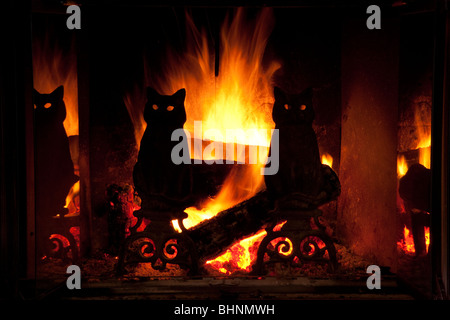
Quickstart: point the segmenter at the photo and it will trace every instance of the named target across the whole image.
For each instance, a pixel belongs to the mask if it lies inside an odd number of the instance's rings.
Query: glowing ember
[[[234,245],[229,249],[222,255],[215,259],[207,261],[206,264],[208,264],[222,273],[230,274],[237,270],[240,270],[249,272],[252,264],[256,257],[258,246],[260,242],[266,234],[264,230],[252,236],[245,239]]]

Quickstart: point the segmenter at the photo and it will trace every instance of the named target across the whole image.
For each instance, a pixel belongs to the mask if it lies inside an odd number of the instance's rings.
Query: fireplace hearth
[[[379,1],[381,28],[368,28],[368,5],[326,1],[321,6],[304,2],[233,4],[222,3],[162,4],[69,2],[81,8],[81,29],[67,28],[68,2],[35,0],[26,8],[16,8],[30,13],[29,31],[20,30],[30,41],[20,59],[32,62],[25,78],[14,84],[22,89],[9,94],[2,75],[2,93],[22,111],[14,117],[20,124],[4,120],[13,113],[2,101],[2,135],[21,131],[16,148],[2,142],[2,149],[23,151],[9,154],[2,163],[2,173],[14,168],[23,175],[6,175],[2,182],[2,204],[9,209],[22,200],[26,205],[15,220],[2,212],[2,258],[10,255],[8,247],[13,239],[21,239],[12,248],[19,253],[3,268],[10,270],[13,261],[21,264],[19,278],[33,281],[32,290],[21,295],[65,300],[104,299],[212,299],[446,299],[448,290],[448,216],[447,207],[448,121],[446,89],[448,30],[446,1]],[[79,265],[83,281],[82,290],[66,290],[67,266]],[[372,290],[367,284],[370,266],[380,267],[382,289]],[[9,197],[7,185],[20,185],[20,197]],[[18,70],[4,63],[6,76]],[[19,293],[19,281],[5,287]],[[11,231],[17,225],[18,235],[9,237]]]

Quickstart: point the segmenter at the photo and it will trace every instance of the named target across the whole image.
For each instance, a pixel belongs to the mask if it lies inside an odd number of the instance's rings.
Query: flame
[[[324,153],[321,157],[321,163],[327,165],[331,168],[332,168],[333,161],[333,157],[329,154],[328,153]]]
[[[67,136],[78,135],[79,131],[78,120],[78,97],[77,74],[77,63],[76,54],[73,41],[69,51],[62,50],[56,43],[52,43],[47,35],[44,40],[34,39],[32,48],[33,56],[33,85],[36,90],[41,93],[52,93],[59,85],[64,85],[64,102],[66,106],[66,118],[63,124],[65,128]]]
[[[235,12],[232,20],[228,15],[221,29],[220,37],[221,49],[220,54],[219,75],[215,78],[214,55],[210,50],[206,31],[199,31],[188,13],[186,18],[188,46],[183,56],[176,56],[173,49],[166,52],[170,63],[165,63],[164,77],[147,78],[147,84],[163,94],[171,94],[181,88],[186,88],[187,94],[185,104],[187,116],[187,121],[184,128],[194,136],[194,121],[202,120],[202,133],[213,131],[220,133],[221,138],[214,137],[214,141],[244,145],[262,146],[267,148],[260,149],[258,165],[249,166],[244,172],[233,170],[225,181],[221,190],[215,198],[206,200],[202,209],[189,208],[185,211],[190,215],[184,222],[186,227],[191,227],[206,219],[251,197],[264,187],[264,181],[260,169],[265,161],[270,143],[270,129],[275,128],[271,116],[273,100],[271,78],[273,74],[280,66],[278,62],[272,62],[264,69],[263,58],[265,48],[273,23],[272,11],[267,8],[261,11],[255,21],[247,21],[243,8],[239,8]],[[237,134],[231,137],[226,132],[230,129],[236,130]],[[202,134],[201,139],[207,140],[212,138]],[[147,65],[148,75],[153,74]],[[141,136],[144,130],[139,130]],[[195,157],[191,152],[191,158]]]
[[[270,138],[259,130],[255,130],[250,134],[240,134],[227,140],[226,129],[239,129],[249,133],[248,129],[272,129],[274,125],[271,118],[271,109],[273,102],[271,78],[274,73],[281,65],[276,62],[272,62],[264,69],[263,57],[268,38],[272,29],[273,19],[271,10],[267,8],[261,11],[255,21],[247,21],[243,7],[235,10],[233,20],[228,16],[222,26],[220,34],[219,75],[215,77],[214,56],[205,30],[199,31],[190,15],[186,14],[187,35],[188,45],[186,52],[183,56],[176,56],[173,49],[166,52],[170,63],[165,63],[164,77],[153,77],[147,79],[147,84],[163,94],[171,94],[181,88],[186,88],[187,95],[185,103],[187,116],[185,129],[192,133],[194,129],[194,121],[202,120],[203,131],[214,130],[220,132],[223,139],[213,139],[234,144],[270,146]],[[148,76],[153,75],[149,69]]]
[[[409,229],[405,226],[404,225],[403,235],[403,239],[399,240],[397,244],[403,251],[412,254],[416,253],[415,252],[414,240],[412,235]],[[427,254],[428,253],[430,242],[430,228],[428,227],[424,227],[426,249]]]
[[[407,252],[408,253],[415,253],[415,250],[413,237],[409,229],[405,226],[404,225],[403,234],[403,239],[402,239],[397,243],[399,247],[403,249],[403,251]]]
[[[182,88],[186,88],[186,98],[185,103],[187,118],[184,128],[194,140],[222,142],[229,144],[237,150],[242,147],[258,146],[258,157],[257,164],[248,165],[243,168],[234,167],[224,182],[221,189],[214,198],[206,199],[200,209],[192,207],[185,210],[189,217],[182,222],[186,228],[191,228],[206,219],[210,219],[218,213],[231,207],[253,196],[265,187],[261,169],[267,158],[274,124],[272,120],[273,90],[271,79],[275,71],[281,67],[277,61],[263,61],[265,48],[274,23],[271,9],[263,8],[254,20],[247,17],[243,8],[239,8],[233,11],[233,16],[227,15],[220,31],[220,45],[218,75],[216,73],[214,52],[206,31],[198,29],[190,15],[186,12],[186,49],[182,55],[178,55],[179,50],[168,49],[162,72],[155,72],[145,60],[146,86],[152,87],[162,94],[170,95]],[[218,270],[225,273],[231,271],[225,265],[233,264],[239,269],[247,269],[253,257],[249,252],[252,245],[265,235],[265,230],[236,244],[222,256],[207,262]],[[124,101],[135,128],[135,136],[138,148],[145,129],[143,117],[145,98],[143,91],[136,90],[124,96]],[[201,121],[201,136],[196,135],[195,121]],[[177,221],[172,221],[174,228],[180,231]],[[237,161],[240,153],[236,152],[233,160]],[[228,135],[230,129],[235,130],[235,135]],[[196,160],[196,155],[191,152],[191,158]],[[224,151],[222,158],[227,159]],[[154,76],[159,73],[164,76]]]
[[[399,178],[403,177],[406,173],[408,169],[407,163],[406,162],[406,158],[403,156],[399,156],[397,159],[397,170],[398,178]]]
[[[243,240],[238,243],[234,245],[223,254],[215,259],[207,261],[206,264],[208,264],[220,272],[228,275],[237,270],[250,271],[252,263],[253,263],[256,256],[257,247],[266,234],[266,231],[263,230],[252,236]]]
[[[414,113],[414,124],[416,128],[416,133],[417,143],[415,149],[419,151],[419,157],[418,162],[424,166],[429,169],[431,168],[431,129],[430,125],[431,119],[422,112],[420,107],[417,107]],[[398,178],[400,178],[406,174],[408,167],[406,160],[404,156],[399,156],[397,159],[397,166]]]
[[[425,235],[426,251],[428,254],[428,251],[430,243],[430,228],[428,227],[424,227]]]
[[[71,188],[65,200],[65,204],[64,208],[69,208],[70,203],[72,202],[75,197],[79,194],[80,188],[80,181],[77,181]]]
[[[417,149],[419,149],[419,163],[426,167],[426,168],[430,169],[431,165],[431,135],[430,120],[423,116],[418,107],[414,114],[415,120],[415,124],[417,127],[417,139],[418,137]]]

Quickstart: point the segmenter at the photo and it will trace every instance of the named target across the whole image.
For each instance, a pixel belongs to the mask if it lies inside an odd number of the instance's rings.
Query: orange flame
[[[408,168],[405,157],[403,156],[399,156],[397,159],[397,172],[398,178],[399,178],[403,177],[406,173],[408,169]]]
[[[424,227],[425,235],[426,249],[427,254],[428,252],[428,251],[430,243],[430,228],[428,227]]]
[[[220,141],[233,146],[237,151],[241,147],[258,146],[257,164],[232,169],[219,192],[214,198],[205,200],[201,209],[191,207],[185,210],[189,217],[183,221],[186,228],[190,228],[203,221],[253,196],[265,187],[261,169],[267,158],[271,137],[271,129],[275,128],[271,115],[273,100],[271,77],[281,65],[274,61],[264,64],[263,59],[265,49],[273,24],[272,10],[265,8],[259,12],[255,20],[246,19],[244,8],[235,9],[232,20],[228,15],[222,26],[220,35],[219,74],[215,76],[214,57],[206,31],[198,29],[190,15],[186,13],[187,39],[188,46],[182,56],[176,55],[176,51],[169,49],[166,55],[168,60],[164,64],[163,77],[155,77],[149,65],[144,61],[146,72],[146,86],[151,86],[162,94],[172,94],[181,88],[186,88],[186,98],[185,103],[187,118],[184,129],[188,131],[191,137],[204,141]],[[238,269],[247,269],[252,258],[249,249],[266,233],[263,231],[231,247],[224,255],[207,263],[224,273],[229,271],[225,265],[233,264]],[[135,128],[135,136],[138,147],[146,127],[143,117],[145,98],[142,91],[129,92],[123,99]],[[202,121],[202,137],[195,136],[194,121]],[[229,129],[235,130],[235,136],[226,135]],[[174,228],[180,231],[177,221],[172,221]],[[219,133],[215,136],[207,136],[212,132]],[[235,153],[234,160],[238,160],[239,154]],[[191,152],[192,159],[197,157]],[[225,152],[222,159],[227,159]]]
[[[263,239],[267,232],[263,230],[252,236],[243,240],[238,243],[234,245],[223,254],[215,259],[207,261],[206,264],[208,264],[215,269],[222,273],[230,274],[237,270],[250,271],[252,263],[253,263],[256,257],[256,253],[259,242]]]
[[[403,235],[403,239],[402,239],[398,242],[398,246],[402,248],[403,250],[404,251],[410,253],[415,253],[414,241],[413,240],[412,234],[411,234],[409,229],[405,226],[404,225]]]
[[[267,68],[263,67],[263,56],[273,21],[270,8],[262,10],[255,21],[247,21],[242,8],[236,10],[233,20],[227,18],[222,27],[220,36],[221,44],[219,75],[214,77],[214,56],[211,52],[206,32],[198,30],[190,16],[186,15],[188,46],[186,53],[182,56],[175,56],[172,49],[166,54],[171,63],[164,63],[167,69],[163,72],[165,78],[148,78],[146,83],[163,94],[171,94],[181,88],[186,88],[187,95],[185,103],[187,116],[185,127],[194,137],[194,121],[202,120],[202,133],[212,130],[218,131],[225,142],[266,147],[270,145],[270,131],[274,126],[271,116],[273,100],[271,80],[272,75],[281,66],[276,62],[269,63]],[[184,220],[186,227],[191,227],[242,201],[251,197],[264,187],[264,181],[260,171],[268,151],[268,147],[259,152],[260,160],[257,165],[249,166],[244,172],[232,170],[219,193],[214,199],[208,199],[201,210],[187,208],[188,218]],[[135,114],[130,113],[136,128],[136,139],[140,140],[145,128],[141,123],[143,107]],[[251,134],[237,134],[230,139],[226,132],[228,128]],[[132,99],[125,97],[125,102],[129,110],[134,107]],[[203,135],[201,138],[206,140],[211,138]],[[148,70],[148,75],[153,74]]]
[[[413,237],[409,229],[405,226],[404,225],[403,235],[403,239],[397,242],[397,244],[403,251],[408,253],[413,254],[417,251],[415,251],[414,241]],[[426,252],[428,253],[430,242],[430,228],[428,227],[424,227],[425,236]]]
[[[321,157],[321,163],[327,165],[331,168],[332,168],[333,161],[333,157],[329,154],[328,153],[324,153]]]
[[[415,118],[415,124],[417,127],[417,139],[418,137],[417,149],[419,149],[419,163],[426,167],[426,168],[430,169],[431,163],[431,129],[430,124],[431,120],[425,118],[421,113],[419,107],[414,114]]]
[[[187,119],[184,129],[190,132],[192,137],[202,140],[221,141],[225,143],[243,146],[260,146],[257,164],[247,166],[243,169],[234,168],[226,179],[220,191],[214,198],[205,200],[202,209],[187,208],[188,218],[183,221],[184,225],[189,228],[251,197],[264,188],[264,181],[261,171],[267,157],[270,144],[271,131],[274,127],[271,115],[273,100],[271,78],[275,71],[280,67],[279,63],[272,61],[264,67],[263,56],[273,23],[272,11],[266,8],[261,10],[255,21],[247,20],[243,8],[235,10],[233,19],[228,16],[222,26],[220,36],[220,55],[219,74],[215,78],[214,55],[211,51],[206,32],[198,30],[190,16],[186,13],[187,35],[188,43],[187,52],[182,56],[175,56],[173,49],[167,52],[170,63],[165,63],[166,69],[163,73],[165,78],[147,78],[147,85],[153,87],[162,94],[171,94],[181,88],[185,88],[187,93],[185,102]],[[248,253],[253,244],[265,235],[265,230],[251,237],[243,240],[231,248],[223,255],[207,263],[223,273],[231,272],[225,265],[232,263],[238,269],[247,270],[254,255]],[[133,120],[134,116],[129,112],[133,121],[138,127],[135,133],[137,140],[141,138],[145,128],[139,118]],[[202,137],[194,137],[195,128],[194,121],[202,121]],[[238,132],[235,136],[226,135],[229,128]],[[133,103],[129,98],[124,100],[129,110]],[[219,137],[206,135],[212,131],[218,133]],[[177,222],[173,220],[174,227],[179,230]],[[148,69],[147,75],[153,75]],[[191,158],[196,158],[192,151]]]
[[[80,181],[77,181],[71,188],[66,198],[64,208],[69,208],[69,206],[74,199],[75,197],[79,195],[80,187]]]

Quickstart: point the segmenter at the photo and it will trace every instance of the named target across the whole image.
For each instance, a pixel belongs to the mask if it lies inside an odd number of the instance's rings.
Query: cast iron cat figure
[[[74,172],[74,167],[71,156],[69,142],[63,123],[66,117],[66,108],[63,100],[64,92],[62,85],[49,94],[42,94],[35,90],[33,92],[33,100],[35,107],[34,111],[35,123],[35,154],[36,208],[36,213],[41,219],[45,218],[49,218],[58,214],[66,214],[64,207],[66,197],[71,187],[78,179]]]
[[[187,164],[174,164],[171,158],[171,154],[173,147],[181,142],[171,140],[172,132],[177,129],[182,129],[186,119],[186,115],[184,103],[186,94],[185,89],[181,89],[172,95],[161,95],[152,88],[147,88],[147,101],[144,112],[144,119],[147,123],[147,127],[142,138],[137,162],[134,168],[133,175],[135,187],[142,200],[142,211],[172,211],[183,210],[190,205],[189,198],[192,184],[190,170]],[[189,143],[184,135],[183,143]]]
[[[266,175],[265,178],[266,187],[269,193],[273,198],[278,199],[293,193],[297,193],[311,197],[317,197],[321,190],[322,186],[323,175],[316,135],[312,126],[315,115],[313,107],[313,92],[310,87],[299,94],[287,94],[277,87],[274,87],[274,94],[275,100],[273,108],[272,116],[275,123],[275,129],[279,129],[279,171],[274,175]]]

